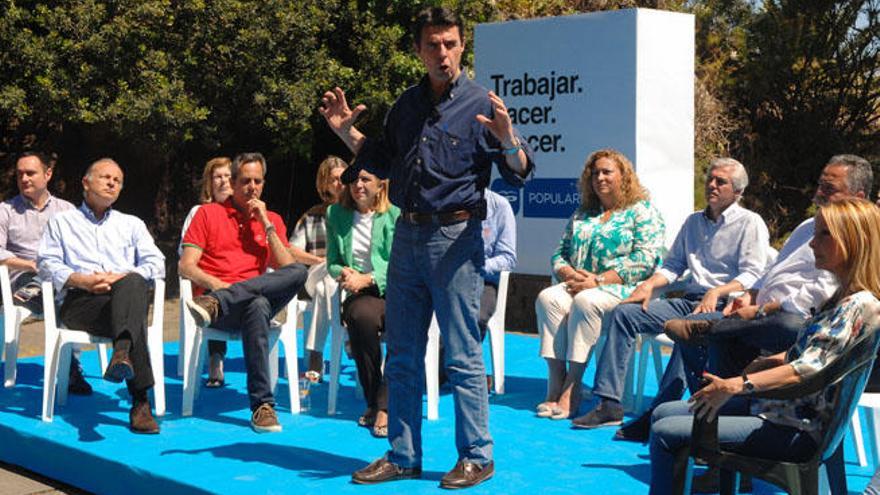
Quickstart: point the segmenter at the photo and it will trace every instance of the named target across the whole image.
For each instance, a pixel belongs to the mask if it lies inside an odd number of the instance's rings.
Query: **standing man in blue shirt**
[[[462,488],[475,485],[493,476],[492,440],[488,430],[488,400],[477,319],[484,262],[481,224],[486,208],[483,191],[488,185],[493,162],[509,183],[520,186],[535,167],[530,152],[514,130],[503,100],[463,75],[460,63],[464,47],[462,19],[446,8],[427,8],[419,13],[413,28],[414,48],[427,73],[420,83],[404,91],[386,116],[383,136],[377,140],[365,137],[353,124],[365,105],[350,108],[340,87],[325,93],[320,113],[358,158],[344,174],[343,182],[351,182],[362,168],[390,182],[390,200],[403,211],[396,227],[388,275],[386,323],[387,362],[385,371],[389,386],[389,438],[391,449],[387,455],[353,474],[353,482],[365,484],[421,477],[421,426],[425,347],[432,312],[436,313],[446,348],[446,368],[455,394],[457,463],[441,480],[441,488]]]
[[[136,433],[159,433],[159,426],[151,414],[147,393],[154,384],[146,337],[147,310],[149,305],[148,282],[165,277],[164,256],[156,246],[143,221],[136,217],[111,209],[123,187],[123,173],[116,161],[106,158],[91,164],[83,178],[84,200],[80,207],[57,214],[49,222],[41,240],[37,263],[41,280],[51,280],[61,302],[60,320],[70,328],[83,329],[92,334],[113,339],[113,354],[103,379],[116,383],[126,380],[132,403],[130,414],[130,429]]]

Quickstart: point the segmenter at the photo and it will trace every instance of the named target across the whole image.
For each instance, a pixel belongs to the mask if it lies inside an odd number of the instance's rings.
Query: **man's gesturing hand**
[[[335,87],[332,91],[327,91],[322,98],[322,105],[318,108],[319,113],[323,116],[333,131],[340,136],[348,134],[351,128],[358,117],[367,107],[362,104],[357,105],[354,109],[350,108],[347,102],[344,91],[339,87]]]

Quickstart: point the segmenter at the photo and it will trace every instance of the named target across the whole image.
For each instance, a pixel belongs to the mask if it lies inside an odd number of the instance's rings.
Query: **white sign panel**
[[[549,274],[549,260],[561,237],[566,221],[579,203],[576,183],[590,152],[603,148],[616,148],[632,160],[642,183],[650,190],[653,202],[662,212],[667,224],[667,246],[671,243],[685,217],[693,210],[693,153],[694,19],[692,15],[642,9],[634,9],[552,18],[477,25],[475,31],[475,68],[477,81],[503,98],[517,127],[536,153],[537,173],[524,189],[511,188],[495,173],[491,188],[511,199],[518,218],[518,273]]]

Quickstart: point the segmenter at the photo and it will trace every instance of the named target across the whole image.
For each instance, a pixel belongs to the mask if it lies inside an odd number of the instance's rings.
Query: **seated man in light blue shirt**
[[[647,280],[638,285],[631,295],[609,314],[606,321],[606,344],[598,360],[593,394],[601,399],[596,409],[572,421],[575,428],[592,428],[620,424],[623,418],[622,400],[629,361],[633,358],[636,336],[641,333],[659,334],[667,320],[678,318],[704,318],[724,308],[726,294],[749,289],[763,272],[768,259],[769,235],[766,225],[759,215],[737,205],[748,183],[748,176],[742,164],[732,158],[719,158],[712,161],[706,177],[705,193],[707,208],[689,216],[680,230],[662,267]],[[668,299],[652,299],[654,290],[674,282],[689,270],[692,277],[682,298]],[[686,375],[681,358],[670,361],[670,376],[676,377],[678,387],[667,387],[670,394],[681,393],[685,383],[699,378]]]
[[[92,334],[113,339],[113,355],[103,379],[117,383],[126,380],[131,399],[130,426],[134,433],[159,433],[159,427],[151,413],[147,392],[154,385],[146,338],[149,281],[164,278],[164,257],[155,244],[143,221],[136,217],[122,213],[111,208],[119,196],[123,185],[123,172],[115,161],[105,158],[90,165],[83,178],[84,200],[79,208],[57,214],[49,222],[41,240],[38,257],[40,279],[52,281],[60,307],[59,319],[69,328],[83,329]]]
[[[510,271],[515,267],[517,259],[516,252],[516,224],[513,210],[507,199],[487,188],[484,193],[487,207],[486,217],[482,222],[482,233],[485,257],[482,273],[484,285],[480,301],[480,310],[478,318],[481,339],[485,339],[489,320],[495,312],[499,279],[502,271]],[[445,365],[440,367],[440,383],[446,383]],[[444,363],[444,354],[441,340],[440,347],[440,362]]]

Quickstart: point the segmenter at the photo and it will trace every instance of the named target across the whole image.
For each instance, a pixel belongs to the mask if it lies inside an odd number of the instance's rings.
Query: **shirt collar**
[[[738,203],[739,202],[734,202],[721,213],[717,221],[713,221],[709,216],[709,210],[708,206],[704,209],[703,214],[706,220],[712,223],[725,223],[730,221],[742,208]]]
[[[99,220],[93,210],[89,207],[85,201],[83,201],[80,206],[79,209],[86,217],[90,222],[98,224],[101,224],[107,221],[113,212],[113,207],[108,208],[104,215],[102,219]]]
[[[26,208],[42,211],[49,207],[54,198],[49,192],[48,197],[46,202],[42,208],[37,208],[35,204],[29,199],[20,194],[14,197],[18,204]]]
[[[470,80],[466,72],[466,68],[462,65],[459,76],[448,86],[446,90],[440,98],[438,104],[450,99],[455,98],[456,93],[460,91],[464,86]],[[423,95],[425,99],[433,104],[433,94],[431,89],[429,76],[426,73],[422,78],[419,84],[422,90]]]

